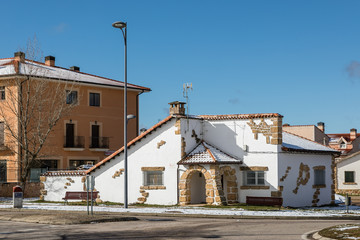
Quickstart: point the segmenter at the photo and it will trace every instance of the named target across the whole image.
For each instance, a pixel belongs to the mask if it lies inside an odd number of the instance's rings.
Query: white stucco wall
[[[143,173],[141,170],[142,167],[165,167],[164,176],[164,185],[167,189],[144,190],[149,193],[145,204],[155,204],[170,205],[177,204],[177,187],[178,181],[177,176],[178,168],[177,163],[180,159],[181,135],[176,135],[175,119],[173,119],[144,138],[133,146],[128,151],[128,203],[136,203],[138,198],[142,196],[140,192],[140,188],[143,184]],[[124,168],[123,163],[123,154],[120,155],[93,173],[96,179],[96,188],[99,192],[101,200],[115,202],[123,202],[124,174],[122,174],[118,177],[114,178],[112,177],[116,171]],[[160,141],[167,142],[158,148],[157,146]]]
[[[316,190],[316,188],[313,188],[314,182],[314,171],[313,167],[318,166],[325,166],[325,176],[326,188],[320,188],[320,193],[318,196],[319,201],[317,204],[318,206],[323,205],[330,204],[331,202],[332,169],[331,168],[332,156],[328,154],[327,155],[313,154],[307,154],[303,153],[301,154],[281,153],[279,156],[279,180],[284,176],[288,167],[291,167],[291,169],[283,182],[279,182],[279,186],[283,186],[282,196],[283,198],[283,205],[286,206],[296,207],[307,206],[312,206],[313,197]],[[296,194],[292,191],[297,187],[297,180],[299,176],[300,163],[309,166],[310,176],[306,185],[300,185]],[[306,176],[305,172],[303,172],[302,178],[305,178]]]
[[[237,170],[236,174],[238,182],[239,194],[238,198],[241,203],[246,203],[246,196],[258,196],[271,197],[271,191],[277,191],[278,179],[278,169],[277,154],[279,150],[279,146],[266,143],[266,138],[263,134],[259,133],[257,139],[255,139],[254,134],[248,124],[251,121],[248,119],[237,119],[233,120],[223,120],[209,121],[204,123],[204,139],[209,143],[230,154],[243,160],[243,165],[233,165],[231,166]],[[265,172],[265,185],[270,187],[268,189],[240,189],[240,187],[244,185],[243,180],[244,171],[240,171],[240,166],[247,167],[268,167],[268,171]],[[268,125],[272,125],[274,123],[269,119],[264,119]],[[254,119],[255,124],[259,124],[261,120],[259,119]]]
[[[244,144],[248,147],[248,152],[274,152],[278,151],[277,145],[267,144],[266,141],[266,137],[262,134],[258,134],[258,139],[255,139],[251,129],[248,123],[251,121],[248,119],[237,119],[233,120],[222,120],[204,121],[204,137],[205,141],[234,156],[241,157],[247,154],[244,150]],[[269,119],[265,119],[265,121],[268,125],[272,125],[274,123]],[[261,120],[259,119],[254,119],[255,124],[259,124]]]
[[[267,167],[269,171],[265,171],[265,186],[269,186],[269,189],[240,189],[239,195],[239,199],[241,203],[246,203],[246,196],[265,197],[271,197],[271,191],[277,191],[278,181],[278,154],[269,152],[259,153],[252,153],[250,152],[244,155],[243,164],[240,166],[247,167]],[[239,175],[238,178],[241,186],[245,185],[244,182],[244,171],[239,171]]]
[[[360,181],[360,170],[359,172],[360,166],[360,154],[356,154],[356,155],[340,162],[336,164],[337,168],[337,179],[338,189],[341,190],[352,190],[350,189],[356,190],[360,190],[360,185],[359,187]],[[354,174],[355,180],[354,184],[344,184],[345,182],[345,171],[352,171],[356,172]]]
[[[44,183],[44,189],[48,192],[46,193],[48,194],[44,195],[44,200],[47,201],[63,201],[62,197],[63,198],[65,197],[65,193],[68,191],[83,191],[83,184],[81,180],[83,176],[46,176],[46,180]]]

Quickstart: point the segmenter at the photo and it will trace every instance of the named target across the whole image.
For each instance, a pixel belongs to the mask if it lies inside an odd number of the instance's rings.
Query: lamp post
[[[122,32],[124,40],[124,208],[128,208],[128,174],[127,143],[127,126],[128,120],[129,120],[134,117],[128,117],[127,112],[127,23],[125,22],[115,22],[111,25],[115,28],[119,28]]]

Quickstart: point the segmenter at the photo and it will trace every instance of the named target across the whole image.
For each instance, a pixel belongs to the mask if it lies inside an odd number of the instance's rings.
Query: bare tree
[[[14,63],[17,74],[6,82],[6,100],[2,102],[0,109],[0,117],[4,123],[7,146],[15,156],[16,164],[18,168],[18,178],[23,189],[30,176],[30,170],[38,160],[49,154],[44,151],[49,136],[60,119],[69,114],[72,109],[76,106],[78,99],[70,102],[66,100],[69,94],[76,83],[48,78],[49,68],[43,64],[35,61],[37,57],[42,55],[36,42],[36,38],[32,41],[29,41],[25,52],[26,60],[14,61]]]

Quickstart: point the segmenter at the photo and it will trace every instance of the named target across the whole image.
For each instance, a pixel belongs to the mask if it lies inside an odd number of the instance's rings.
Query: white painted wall
[[[281,153],[279,156],[279,179],[284,176],[288,166],[292,167],[286,179],[282,182],[279,181],[279,185],[284,187],[282,193],[284,206],[300,207],[303,206],[312,206],[313,195],[316,190],[313,186],[314,184],[314,166],[325,166],[326,182],[326,188],[320,188],[320,194],[318,198],[321,200],[316,205],[325,205],[331,203],[331,192],[332,178],[331,176],[332,172],[331,165],[332,159],[331,155],[309,154],[301,154]],[[297,185],[297,179],[299,175],[299,169],[301,163],[308,165],[310,169],[310,178],[306,185],[300,185],[296,195],[293,191]],[[306,174],[303,174],[304,179]]]
[[[167,123],[141,140],[141,142],[137,143],[128,150],[128,180],[129,184],[128,191],[128,203],[136,203],[138,198],[141,197],[140,188],[143,184],[143,174],[140,167],[165,167],[164,176],[164,184],[167,189],[151,190],[144,190],[149,193],[146,204],[155,204],[170,205],[177,204],[177,190],[178,180],[177,176],[178,168],[177,163],[180,159],[181,141],[181,135],[175,135],[176,128],[174,118]],[[93,173],[96,178],[96,187],[103,201],[119,202],[123,202],[123,184],[124,174],[116,178],[112,178],[113,174],[118,170],[123,168],[123,153]],[[161,141],[167,142],[158,149],[156,145]]]
[[[360,189],[360,170],[359,172],[360,166],[360,154],[356,154],[356,155],[341,162],[337,163],[337,179],[338,189],[341,190]],[[355,183],[357,184],[344,184],[345,180],[345,171],[355,171]]]
[[[205,121],[204,124],[204,137],[205,141],[234,156],[242,158],[243,156],[247,154],[244,150],[244,145],[248,145],[248,152],[277,152],[278,150],[277,145],[267,144],[266,141],[266,137],[262,134],[258,134],[258,139],[256,140],[249,125],[247,123],[251,120],[247,119],[242,120],[240,119],[233,120],[227,120]],[[269,119],[265,119],[265,121],[268,125],[272,125],[274,123]],[[260,120],[256,119],[253,121],[257,124],[260,124]]]
[[[251,167],[268,167],[268,171],[265,171],[265,186],[269,186],[269,189],[241,189],[239,192],[239,200],[242,204],[246,202],[246,196],[265,197],[271,197],[271,191],[277,191],[278,181],[278,154],[269,152],[259,153],[248,152],[244,156],[243,164],[240,166]],[[239,172],[237,177],[239,181],[241,186],[245,185],[244,180],[244,171],[239,171]]]
[[[83,191],[83,184],[81,180],[83,176],[46,176],[46,180],[44,183],[44,190],[47,190],[47,195],[44,196],[44,200],[47,201],[63,201],[62,197],[63,198],[65,197],[65,193],[68,191]],[[67,179],[70,178],[75,182],[73,183],[72,183]],[[72,185],[68,186],[66,184],[66,183],[70,183]],[[63,188],[66,186],[67,188]]]

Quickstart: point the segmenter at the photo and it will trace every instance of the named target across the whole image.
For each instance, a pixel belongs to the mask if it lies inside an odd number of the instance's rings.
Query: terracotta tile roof
[[[350,133],[339,133],[335,134],[327,134],[329,138],[330,137],[332,139],[340,139],[341,137],[345,139],[347,141],[345,142],[351,143],[352,141],[350,139]],[[360,133],[357,133],[356,137],[358,138],[360,135]]]
[[[86,171],[84,170],[60,170],[58,171],[49,171],[43,174],[40,175],[44,176],[84,176],[86,175]]]
[[[141,140],[141,139],[145,137],[153,131],[160,127],[164,124],[171,120],[174,117],[170,115],[168,117],[156,124],[152,127],[137,137],[132,140],[127,144],[128,148],[129,148],[137,142]],[[102,160],[93,166],[93,167],[86,171],[87,174],[93,171],[102,165],[119,155],[124,151],[124,147],[122,147],[106,158]]]
[[[258,114],[237,114],[219,115],[198,115],[198,117],[200,117],[206,120],[223,120],[240,119],[248,119],[263,118],[280,117],[282,118],[283,116],[277,113],[266,113],[262,114],[260,113]]]
[[[206,164],[230,164],[228,163],[237,164],[242,164],[242,161],[237,158],[230,155],[209,144],[204,141],[203,141],[195,147],[188,155],[178,162],[179,165],[194,164],[199,164],[197,163]]]
[[[314,125],[283,125],[283,128],[292,127],[317,127]]]

